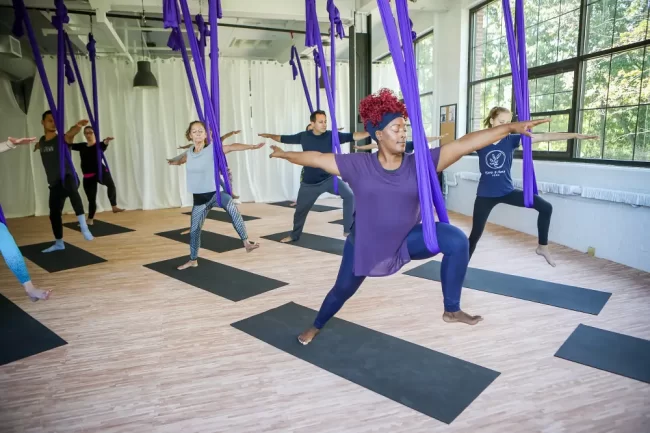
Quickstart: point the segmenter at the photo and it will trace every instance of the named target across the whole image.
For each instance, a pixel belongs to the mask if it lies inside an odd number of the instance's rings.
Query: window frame
[[[529,80],[574,71],[572,102],[569,111],[569,119],[568,132],[576,132],[582,105],[583,73],[587,61],[595,58],[644,47],[650,51],[650,22],[646,30],[646,39],[625,45],[593,52],[587,54],[585,40],[588,31],[587,12],[588,5],[594,2],[589,0],[580,0],[579,23],[576,57],[549,64],[529,68]],[[567,143],[567,152],[533,151],[533,159],[539,160],[627,166],[650,168],[650,161],[619,160],[600,158],[581,158],[577,156],[578,147],[575,139],[569,139]],[[466,133],[471,132],[472,106],[472,89],[475,85],[490,81],[511,77],[512,73],[502,74],[488,78],[472,80],[473,50],[473,45],[475,33],[475,14],[481,9],[497,0],[486,0],[469,9],[469,23],[468,56],[467,62],[468,68],[467,84]],[[516,150],[514,158],[522,158],[522,151]],[[511,99],[511,109],[514,114],[514,93]],[[536,115],[549,113],[531,113]],[[633,155],[637,149],[635,144]],[[647,15],[650,17],[650,7]],[[566,110],[561,110],[564,115]]]

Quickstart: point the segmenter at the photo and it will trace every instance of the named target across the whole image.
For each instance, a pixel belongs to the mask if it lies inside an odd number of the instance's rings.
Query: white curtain
[[[184,167],[168,166],[166,160],[181,152],[178,147],[186,143],[185,132],[190,121],[198,119],[183,64],[181,59],[151,60],[152,70],[158,81],[158,89],[139,90],[133,88],[132,81],[136,71],[135,66],[120,59],[98,58],[99,117],[101,138],[114,136],[106,154],[117,189],[119,205],[128,209],[156,209],[192,205],[191,195],[187,192]],[[309,121],[309,112],[300,80],[293,81],[290,65],[241,59],[220,59],[220,86],[221,134],[239,129],[241,133],[225,142],[253,144],[263,141],[256,135],[262,133],[293,134],[304,130]],[[261,150],[230,153],[228,159],[234,178],[234,191],[245,201],[266,202],[296,198],[301,168],[282,161],[269,159],[269,141]],[[48,214],[48,188],[39,152],[31,153],[32,146],[3,153],[0,159],[0,201],[8,217]],[[41,114],[49,109],[42,85],[37,74],[34,84],[28,114],[24,115],[17,106],[8,79],[0,80],[1,101],[0,136],[42,136]],[[347,64],[337,64],[337,114],[340,126],[349,129],[349,81]],[[79,120],[88,118],[79,88],[77,83],[66,87],[65,120],[67,129]],[[87,92],[92,99],[90,69],[87,58],[79,57],[78,62]],[[43,61],[56,99],[56,60],[47,56]],[[305,62],[303,66],[315,104],[313,62]],[[100,186],[97,197],[98,211],[110,210],[105,188]],[[79,156],[73,151],[73,160],[81,177]],[[323,91],[321,107],[327,111],[327,103]],[[80,192],[87,210],[85,195],[80,186]],[[64,210],[70,213],[71,207],[68,201]],[[75,140],[84,141],[80,133]]]
[[[7,218],[32,214],[34,207],[34,188],[30,158],[31,151],[30,146],[21,146],[11,151],[5,152],[0,155],[0,202],[3,206],[4,212]],[[9,78],[0,72],[0,141],[5,141],[9,137],[27,137],[26,116],[20,108],[15,98]]]
[[[391,62],[387,63],[373,63],[371,68],[372,74],[372,91],[375,92],[382,88],[387,88],[393,90],[398,96],[400,93],[400,87],[396,72],[393,64]]]

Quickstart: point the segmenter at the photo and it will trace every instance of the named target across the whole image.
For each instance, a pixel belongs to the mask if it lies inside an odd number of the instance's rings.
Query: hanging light
[[[158,86],[157,80],[151,71],[151,63],[148,61],[137,61],[137,71],[133,81],[134,88],[157,88]],[[147,27],[143,0],[142,3],[142,20],[141,29]],[[144,56],[144,43],[145,39],[144,34],[141,30],[141,38],[143,54]]]
[[[134,78],[133,83],[133,87],[146,88],[157,88],[158,86],[157,80],[151,71],[151,63],[148,61],[137,61],[137,72]]]

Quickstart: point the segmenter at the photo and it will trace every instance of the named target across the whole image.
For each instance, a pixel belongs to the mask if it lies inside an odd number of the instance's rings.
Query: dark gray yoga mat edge
[[[458,417],[500,374],[496,371],[411,343],[335,317],[331,319],[318,336],[306,347],[297,342],[297,336],[309,326],[316,315],[316,311],[291,302],[231,324],[235,328],[282,351],[412,409],[448,424]]]
[[[337,210],[341,210],[342,208],[316,204],[314,204],[310,210],[316,212],[325,212]],[[283,207],[291,209],[295,209],[295,206],[290,206],[290,204],[294,202],[290,201],[282,201],[280,202],[266,203],[270,205]]]
[[[316,251],[338,255],[342,256],[345,242],[344,240],[317,235],[303,232],[299,240],[294,242],[288,242],[283,245],[290,245],[304,248]],[[292,232],[283,232],[261,237],[264,239],[280,242],[284,238],[290,236]]]
[[[202,230],[201,237],[201,248],[215,252],[222,253],[244,248],[243,242],[240,239],[204,230]],[[157,233],[155,235],[168,239],[189,245],[191,241],[191,237],[190,233],[183,235],[180,233],[188,229],[186,228],[180,229]]]
[[[585,325],[581,323],[567,339],[555,354],[556,357],[615,374],[647,383],[650,383],[650,341]]]
[[[198,267],[179,271],[177,267],[187,262],[188,256],[184,256],[145,265],[143,266],[166,276],[193,286],[234,302],[238,302],[275,289],[288,285],[288,283],[266,277],[209,260],[201,258],[198,259]]]
[[[0,366],[14,362],[67,344],[67,342],[7,298],[0,294]]]
[[[95,238],[108,236],[131,232],[135,231],[135,230],[124,227],[114,224],[95,219],[93,225],[88,226],[90,231]],[[81,232],[78,222],[71,222],[63,224],[66,228],[79,232]]]
[[[223,222],[232,223],[232,220],[227,212],[215,210],[213,209],[208,213],[207,218],[213,220]],[[262,218],[241,214],[243,221],[245,222],[257,220]],[[186,215],[191,216],[193,212],[185,212],[182,214]]]
[[[71,244],[65,243],[65,249],[48,253],[42,253],[43,250],[53,245],[53,241],[44,243],[28,245],[19,247],[23,256],[38,266],[50,273],[58,272],[106,262],[106,260]]]
[[[598,315],[611,296],[611,293],[590,289],[545,281],[473,268],[468,268],[463,287],[484,292],[502,295],[519,299],[590,314]],[[440,262],[434,260],[403,273],[407,275],[436,281],[440,281]]]

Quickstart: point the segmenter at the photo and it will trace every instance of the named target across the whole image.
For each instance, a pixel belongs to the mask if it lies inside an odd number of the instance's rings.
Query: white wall
[[[544,194],[543,197],[553,205],[554,209],[549,237],[551,241],[584,252],[590,247],[595,247],[597,256],[650,272],[650,208],[570,196]],[[439,105],[458,103],[457,124],[457,137],[464,135],[466,130],[469,22],[469,8],[463,8],[459,1],[450,11],[436,14],[434,19],[436,84],[434,93],[436,113]],[[592,164],[584,164],[542,161],[535,161],[537,181],[650,194],[650,169]],[[536,213],[532,210],[498,205],[490,215],[490,222],[530,234],[536,235]],[[476,192],[477,182],[458,179],[458,186],[449,186],[447,204],[450,210],[471,216]],[[450,182],[454,183],[453,174],[459,172],[479,172],[477,156],[466,156],[446,171]],[[513,179],[521,178],[521,159],[513,163]]]

